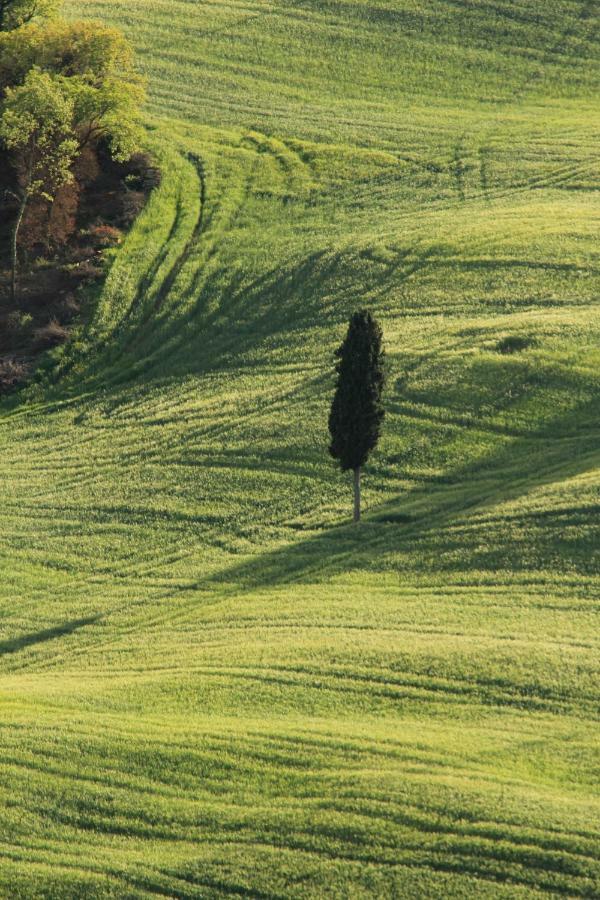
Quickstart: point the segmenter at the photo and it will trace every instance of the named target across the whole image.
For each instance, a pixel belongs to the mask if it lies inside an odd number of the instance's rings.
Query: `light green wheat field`
[[[600,500],[600,4],[587,0],[69,0],[66,12],[117,24],[132,38],[149,81],[146,144],[162,161],[163,183],[114,257],[104,289],[90,302],[86,326],[57,365],[20,403],[0,410],[0,895],[12,898],[363,898],[590,898],[600,896],[599,700]],[[350,526],[351,486],[327,455],[327,414],[332,391],[332,356],[354,308],[372,308],[384,326],[389,372],[385,434],[365,476],[366,517],[359,529]],[[521,351],[502,355],[497,346],[505,338],[523,338]]]

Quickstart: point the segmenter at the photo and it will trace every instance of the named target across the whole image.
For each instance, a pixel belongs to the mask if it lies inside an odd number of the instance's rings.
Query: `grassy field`
[[[600,8],[590,0],[71,0],[66,10],[117,24],[133,38],[149,80],[148,143],[163,161],[164,182],[118,253],[86,327],[50,377],[0,414],[0,895],[12,898],[283,897],[515,898],[600,896],[600,819],[598,733],[600,538]],[[384,325],[389,366],[386,434],[364,480],[367,514],[359,530],[349,525],[350,485],[326,456],[332,357],[351,311],[362,304],[374,309]]]

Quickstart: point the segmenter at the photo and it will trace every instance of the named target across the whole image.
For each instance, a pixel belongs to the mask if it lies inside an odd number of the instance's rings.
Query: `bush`
[[[121,218],[121,223],[124,228],[129,228],[137,218],[145,206],[146,200],[146,195],[141,191],[136,191],[130,190],[124,195],[123,200]]]
[[[34,348],[39,351],[50,349],[66,342],[69,336],[69,330],[56,319],[53,319],[45,325],[35,330],[34,335]]]
[[[110,225],[104,224],[98,224],[90,228],[87,235],[93,247],[100,249],[115,246],[121,242],[122,235],[120,230]]]
[[[52,250],[59,249],[69,242],[75,231],[80,194],[80,188],[76,180],[58,188],[52,203],[43,198],[36,198],[28,205],[20,232],[19,245],[34,255],[45,256]]]
[[[25,361],[12,357],[0,358],[0,393],[5,393],[24,383],[29,374],[29,367]]]
[[[87,261],[96,254],[91,244],[86,243],[71,250],[69,254],[69,260],[70,264],[78,264]],[[72,273],[73,269],[72,265],[67,264],[63,269],[64,272]]]
[[[86,259],[81,262],[71,270],[71,276],[77,283],[87,283],[92,282],[100,278],[103,273],[102,267],[98,263],[91,259]]]
[[[131,156],[126,165],[128,172],[126,179],[127,184],[133,189],[137,190],[141,190],[147,193],[160,186],[162,178],[161,170],[154,163],[150,155],[145,152],[137,152]]]
[[[70,321],[78,315],[80,311],[80,304],[76,297],[73,293],[68,293],[59,303],[60,318],[64,321]]]
[[[6,328],[8,333],[15,337],[20,337],[29,330],[33,320],[30,314],[21,312],[17,310],[12,310],[6,317]]]
[[[33,320],[31,315],[22,312],[18,310],[12,310],[5,315],[0,321],[0,343],[3,350],[14,350],[25,344],[30,340],[31,328]]]

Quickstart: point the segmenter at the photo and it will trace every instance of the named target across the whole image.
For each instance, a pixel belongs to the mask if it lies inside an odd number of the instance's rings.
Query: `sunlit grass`
[[[0,594],[1,810],[0,891],[11,897],[261,896],[592,897],[598,893],[597,771],[599,427],[600,219],[598,11],[592,2],[293,2],[71,1],[67,12],[103,17],[129,31],[149,78],[148,145],[161,159],[164,181],[119,252],[84,329],[52,372],[0,420]],[[365,477],[366,518],[359,531],[348,526],[349,486],[326,455],[332,356],[351,310],[363,304],[374,309],[384,324],[389,370],[386,433]]]

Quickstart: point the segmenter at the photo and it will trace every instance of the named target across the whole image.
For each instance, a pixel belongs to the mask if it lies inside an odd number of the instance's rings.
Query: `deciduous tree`
[[[52,200],[56,190],[72,178],[72,163],[86,151],[104,140],[114,158],[125,161],[137,148],[140,136],[140,111],[144,96],[143,82],[135,71],[132,47],[120,32],[96,23],[84,22],[71,23],[58,19],[42,27],[32,21],[13,31],[0,33],[0,139],[15,161],[16,182],[13,191],[18,207],[12,233],[12,294],[14,299],[16,288],[19,232],[27,205],[34,196]],[[34,13],[34,4],[29,4],[27,16]],[[14,3],[10,13],[17,15]],[[38,14],[43,7],[35,5]]]
[[[38,196],[51,200],[56,189],[72,178],[71,166],[78,150],[78,141],[73,130],[74,114],[74,100],[65,87],[63,78],[32,69],[21,86],[8,89],[0,121],[0,139],[8,150],[13,154],[17,179],[13,194],[18,203],[17,213],[12,229],[12,265],[11,294],[14,302],[16,291],[19,231],[27,205],[32,198]]]
[[[74,102],[74,125],[81,148],[104,138],[109,144],[114,157],[125,159],[133,152],[140,138],[140,112],[144,97],[144,83],[135,70],[134,54],[131,45],[119,31],[93,22],[68,22],[58,19],[43,27],[32,23],[11,33],[0,34],[0,91],[22,84],[29,71],[35,66],[41,71],[63,78]]]
[[[38,18],[46,18],[55,14],[59,6],[59,0],[0,0],[0,31],[11,31]]]

